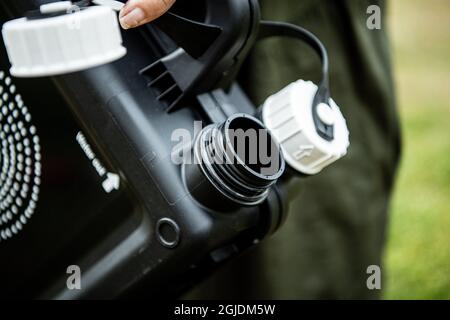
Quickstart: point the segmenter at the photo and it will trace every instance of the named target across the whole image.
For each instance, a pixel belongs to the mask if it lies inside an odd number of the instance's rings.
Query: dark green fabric
[[[267,0],[262,3],[263,18],[293,22],[313,31],[325,44],[329,52],[331,63],[331,85],[332,95],[347,119],[351,135],[351,146],[346,157],[317,176],[294,181],[290,193],[291,207],[287,221],[277,234],[221,270],[194,290],[188,297],[193,298],[308,298],[378,298],[381,292],[368,290],[366,286],[367,275],[366,270],[369,265],[381,265],[387,219],[387,211],[400,150],[399,135],[387,37],[386,8],[384,1],[353,0],[342,1],[332,0]],[[253,100],[259,104],[271,93],[300,78],[317,82],[320,68],[319,60],[310,49],[291,40],[267,40],[256,48],[244,70],[242,83]],[[382,29],[372,31],[366,28],[367,7],[372,4],[381,5],[383,18]]]

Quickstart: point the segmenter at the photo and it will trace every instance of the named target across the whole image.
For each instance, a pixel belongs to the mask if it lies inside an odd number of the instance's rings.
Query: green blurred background
[[[389,234],[385,260],[387,272],[384,295],[385,299],[450,299],[450,0],[445,0],[390,0],[389,25],[393,50],[400,112],[402,120],[404,146],[403,157],[395,195],[391,207]]]

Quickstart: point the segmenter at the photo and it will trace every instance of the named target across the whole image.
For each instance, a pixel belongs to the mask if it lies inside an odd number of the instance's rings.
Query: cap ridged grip
[[[111,8],[103,6],[94,6],[79,11],[58,16],[30,20],[23,18],[10,21],[4,24],[2,32],[9,59],[12,65],[11,74],[17,77],[32,77],[49,76],[79,71],[111,62],[123,57],[126,53],[126,49],[122,45],[122,39],[118,22],[117,15]]]
[[[304,174],[313,175],[318,173],[326,167],[337,160],[346,155],[349,144],[349,132],[347,128],[346,122],[339,108],[334,101],[330,99],[330,106],[324,105],[329,110],[323,109],[321,113],[324,120],[334,125],[334,140],[328,141],[319,136],[314,124],[312,109],[313,100],[317,91],[317,86],[311,82],[307,82],[300,80],[291,84],[276,94],[268,98],[264,104],[262,115],[264,124],[268,127],[274,137],[282,147],[286,162],[294,169]]]

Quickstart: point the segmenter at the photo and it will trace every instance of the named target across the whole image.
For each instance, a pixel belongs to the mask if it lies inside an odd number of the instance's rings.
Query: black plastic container
[[[171,161],[174,145],[172,133],[181,127],[195,136],[194,121],[200,121],[205,129],[198,140],[213,126],[221,130],[231,127],[264,129],[261,123],[250,116],[255,109],[237,84],[233,82],[241,64],[256,37],[259,14],[257,1],[229,0],[215,0],[198,2],[200,17],[191,15],[181,1],[174,11],[178,14],[205,20],[200,22],[218,27],[222,32],[213,42],[186,54],[177,48],[185,42],[167,29],[165,34],[152,25],[123,33],[124,43],[128,50],[126,57],[114,63],[77,73],[46,79],[22,80],[12,79],[28,108],[39,136],[42,149],[42,167],[39,198],[34,215],[18,234],[0,243],[0,269],[1,295],[6,297],[51,298],[59,299],[170,296],[178,295],[221,264],[275,231],[284,219],[285,206],[277,179],[283,174],[284,164],[278,148],[272,156],[279,162],[270,173],[263,173],[261,164],[241,162],[207,169],[196,165],[182,165]],[[0,3],[2,22],[17,17],[47,1],[29,0],[4,0]],[[67,267],[78,265],[82,272],[82,290],[70,290],[67,286]],[[226,176],[228,185],[234,192],[228,193],[210,177],[213,172]],[[1,51],[1,69],[5,72],[9,68],[5,53]],[[168,89],[158,71],[170,73]],[[189,34],[193,41],[202,35]],[[201,145],[187,145],[194,150]],[[168,28],[162,21],[159,28]]]

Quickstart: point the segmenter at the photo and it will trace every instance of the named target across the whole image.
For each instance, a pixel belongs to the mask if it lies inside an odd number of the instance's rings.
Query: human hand
[[[120,23],[123,28],[126,29],[134,28],[154,20],[162,15],[169,10],[176,0],[129,0],[120,12],[119,17]]]

